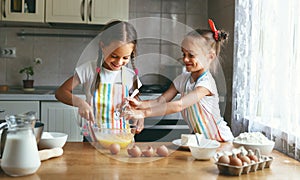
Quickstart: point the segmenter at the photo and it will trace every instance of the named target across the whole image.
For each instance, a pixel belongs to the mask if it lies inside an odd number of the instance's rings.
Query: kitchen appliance
[[[162,142],[167,141],[171,142],[172,140],[180,138],[182,134],[188,134],[189,130],[188,126],[182,117],[180,112],[172,114],[163,116],[145,118],[144,123],[144,130],[139,134],[135,134],[135,141],[140,142],[152,142],[157,141]],[[168,89],[172,82],[171,80],[164,76],[160,74],[150,73],[151,74],[146,74],[140,77],[140,79],[143,85],[139,90],[140,92],[139,98],[142,100],[154,99],[160,96],[164,92]],[[179,94],[178,94],[175,99],[181,98]]]

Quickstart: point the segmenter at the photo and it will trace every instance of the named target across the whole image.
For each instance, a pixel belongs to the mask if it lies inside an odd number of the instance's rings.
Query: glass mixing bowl
[[[129,144],[134,142],[134,139],[135,129],[131,128],[125,129],[114,129],[100,128],[94,131],[96,139],[100,144],[101,146],[105,148],[109,148],[110,145],[114,143],[119,144],[121,148],[126,148]]]

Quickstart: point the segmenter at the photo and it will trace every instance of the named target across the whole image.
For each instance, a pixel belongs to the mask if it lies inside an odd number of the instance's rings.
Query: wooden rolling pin
[[[39,154],[40,158],[41,161],[48,160],[48,159],[61,156],[63,153],[63,149],[61,148],[55,148],[51,149],[47,149],[39,150]]]

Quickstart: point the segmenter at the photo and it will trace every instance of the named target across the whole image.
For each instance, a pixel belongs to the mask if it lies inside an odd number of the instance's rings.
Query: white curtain
[[[262,132],[268,137],[276,142],[275,148],[299,160],[300,158],[300,54],[300,12],[298,9],[300,6],[300,1],[295,0],[235,0],[235,17],[234,67],[233,88],[233,115],[232,128],[235,136],[244,131],[258,131]]]

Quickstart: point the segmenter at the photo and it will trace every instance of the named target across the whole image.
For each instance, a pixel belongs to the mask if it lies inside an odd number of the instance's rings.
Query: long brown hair
[[[107,46],[112,42],[116,41],[128,43],[133,43],[134,47],[133,51],[130,56],[131,63],[133,68],[136,73],[136,74],[134,78],[133,88],[137,88],[137,71],[134,62],[136,55],[137,35],[137,33],[133,25],[127,22],[121,21],[113,21],[104,26],[103,30],[100,35],[100,42],[102,42],[104,46]],[[98,55],[96,73],[95,78],[93,81],[91,89],[91,93],[93,94],[95,90],[97,90],[101,81],[101,75],[100,77],[101,68],[103,61],[103,56],[101,48],[99,48],[99,52]]]

